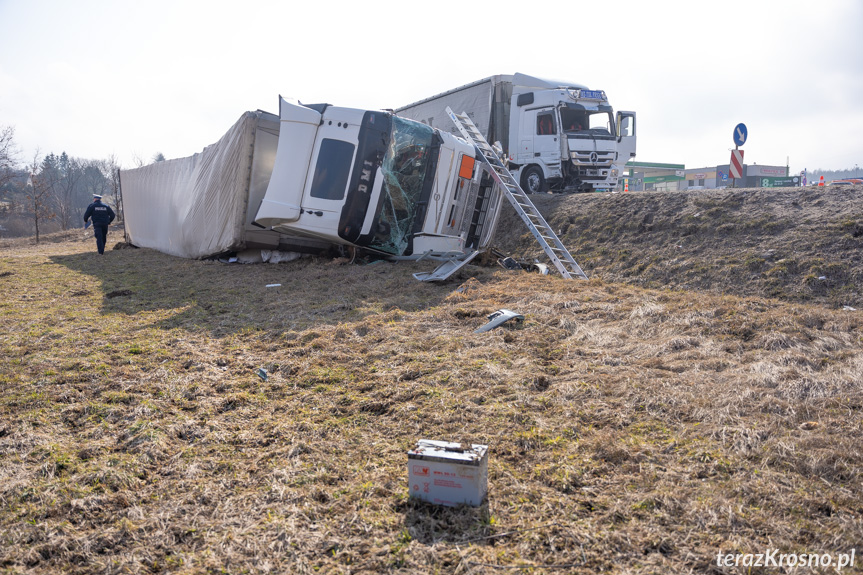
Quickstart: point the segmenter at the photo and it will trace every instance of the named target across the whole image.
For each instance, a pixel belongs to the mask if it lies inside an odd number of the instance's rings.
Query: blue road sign
[[[735,128],[733,138],[735,145],[740,146],[744,145],[747,138],[748,132],[746,127],[744,123],[739,123]]]

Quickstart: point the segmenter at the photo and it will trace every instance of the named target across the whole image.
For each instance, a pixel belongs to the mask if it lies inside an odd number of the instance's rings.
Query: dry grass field
[[[534,201],[591,277],[599,276],[608,281],[623,281],[647,287],[695,290],[750,296],[754,295],[791,301],[820,303],[832,307],[863,306],[863,187],[827,187],[815,188],[707,190],[678,193],[651,192],[624,194],[594,194],[575,196],[539,196]],[[500,248],[509,253],[532,257],[542,253],[511,210],[500,228],[519,230],[518,234],[498,235]]]
[[[99,257],[84,230],[51,236],[36,246],[30,240],[0,241],[0,573],[500,573],[651,574],[836,573],[832,568],[717,566],[717,553],[856,553],[855,573],[863,570],[863,313],[860,292],[863,210],[859,191],[834,217],[831,206],[797,219],[768,218],[747,207],[740,190],[721,195],[564,196],[537,199],[573,251],[593,278],[582,282],[476,265],[442,285],[421,284],[410,276],[431,264],[353,263],[309,258],[285,264],[239,265],[184,260],[143,249],[114,249]],[[489,444],[489,500],[481,507],[439,508],[408,498],[406,452],[421,438]],[[489,313],[503,307],[525,314],[525,322],[475,335]],[[500,245],[514,254],[531,257],[530,239],[506,237],[502,227]],[[760,196],[763,210],[787,208],[785,191]]]

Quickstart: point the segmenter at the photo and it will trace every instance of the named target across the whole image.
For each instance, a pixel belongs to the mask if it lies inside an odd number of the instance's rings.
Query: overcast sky
[[[784,165],[789,157],[792,170],[863,168],[863,3],[859,0],[710,1],[672,0],[535,1],[327,1],[309,2],[250,0],[242,1],[0,0],[0,126],[14,126],[23,161],[52,152],[96,160],[114,154],[124,167],[134,167],[136,157],[148,164],[157,151],[170,158],[192,155],[217,140],[247,110],[278,112],[278,95],[357,108],[394,108],[490,75],[520,73],[575,82],[606,91],[614,109],[637,111],[638,161],[680,163],[693,168],[728,163],[734,125],[744,122],[750,134],[744,148],[746,163]]]

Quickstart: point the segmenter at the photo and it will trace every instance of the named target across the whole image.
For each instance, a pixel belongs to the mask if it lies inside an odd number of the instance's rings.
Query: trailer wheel
[[[537,166],[530,166],[525,171],[522,177],[522,186],[525,192],[529,194],[534,194],[544,192],[546,188],[545,178],[541,169]]]

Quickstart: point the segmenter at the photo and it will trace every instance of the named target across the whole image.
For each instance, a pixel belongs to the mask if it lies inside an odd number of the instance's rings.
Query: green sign
[[[672,175],[665,175],[663,176],[645,177],[643,181],[646,183],[659,183],[676,181],[680,181],[685,178]]]
[[[800,180],[799,176],[795,176],[791,177],[759,177],[760,187],[764,188],[783,187],[795,187],[800,184]]]

